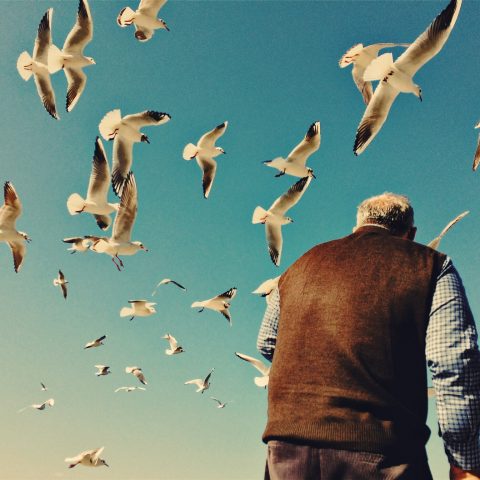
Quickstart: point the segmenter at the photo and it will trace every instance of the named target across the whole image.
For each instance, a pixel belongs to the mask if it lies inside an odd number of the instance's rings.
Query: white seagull
[[[216,172],[217,164],[214,158],[221,154],[226,154],[223,148],[215,146],[215,141],[223,135],[228,125],[227,120],[210,131],[206,133],[198,140],[197,145],[190,143],[185,146],[183,152],[183,158],[186,160],[191,160],[196,158],[198,164],[203,173],[203,177],[202,181],[204,198],[208,198],[210,191],[212,187]]]
[[[232,403],[231,401],[229,402],[222,402],[216,398],[214,397],[209,397],[213,400],[218,404],[216,408],[221,409],[225,408],[225,407],[228,403]]]
[[[266,388],[268,384],[269,380],[270,367],[266,366],[263,362],[255,358],[241,353],[235,352],[235,353],[239,358],[248,362],[258,370],[262,373],[262,377],[255,377],[254,382],[257,386]]]
[[[167,278],[165,278],[159,282],[152,293],[152,295],[153,297],[156,293],[156,291],[159,286],[171,283],[184,290],[185,292],[187,289],[179,283],[174,280]]]
[[[89,44],[93,37],[93,23],[88,2],[87,0],[80,0],[79,3],[76,22],[69,33],[61,50],[54,45],[51,45],[48,56],[48,65],[50,73],[54,73],[63,68],[68,83],[68,87],[66,99],[66,108],[67,112],[73,110],[85,88],[87,78],[82,69],[84,67],[95,64],[94,58],[83,56],[83,51],[87,44]]]
[[[56,109],[55,100],[55,94],[52,87],[48,65],[49,50],[52,44],[51,35],[51,21],[53,13],[53,8],[50,8],[44,15],[39,25],[33,52],[33,58],[25,51],[20,54],[17,61],[17,70],[21,77],[27,82],[33,73],[38,94],[47,112],[55,119],[59,119]]]
[[[476,171],[480,163],[480,132],[477,139],[477,144],[473,162],[472,169],[474,171]],[[479,121],[475,127],[474,126],[475,129],[480,128],[480,123]]]
[[[177,340],[172,335],[167,333],[167,334],[162,337],[163,338],[169,341],[170,348],[165,350],[166,355],[173,355],[181,353],[185,352],[184,351],[184,349],[180,346],[178,344]]]
[[[147,390],[143,387],[129,386],[118,387],[114,392],[116,393],[120,391],[130,392],[136,390],[141,390],[145,391]]]
[[[213,367],[207,376],[206,376],[204,380],[200,379],[196,379],[185,382],[185,385],[189,384],[193,384],[197,386],[198,387],[196,391],[197,393],[199,392],[203,394],[205,390],[207,390],[210,386],[209,380],[213,371],[215,371]]]
[[[4,185],[4,204],[0,209],[0,240],[8,243],[13,255],[14,268],[15,272],[18,272],[23,262],[26,252],[25,242],[30,242],[31,240],[27,234],[16,230],[15,226],[17,218],[22,214],[22,205],[14,188],[11,182],[7,181]]]
[[[99,371],[95,372],[95,375],[99,376],[103,376],[107,375],[111,373],[110,368],[109,366],[99,365],[95,365],[95,368],[99,369],[97,370]]]
[[[63,243],[67,243],[71,244],[71,247],[67,249],[72,254],[76,253],[77,251],[80,252],[84,252],[88,250],[92,242],[90,239],[82,237],[71,237],[63,239]]]
[[[120,27],[127,27],[133,23],[136,29],[135,34],[135,38],[141,42],[145,42],[152,38],[155,30],[160,29],[164,29],[170,31],[165,21],[157,17],[159,11],[165,4],[167,0],[141,0],[138,8],[135,12],[129,7],[124,7],[120,12],[117,18],[117,22]]]
[[[448,38],[458,17],[462,0],[451,0],[447,7],[439,14],[431,24],[405,51],[394,63],[391,52],[384,54],[372,61],[365,71],[363,80],[381,80],[369,104],[357,129],[353,150],[356,156],[361,154],[371,142],[380,130],[386,119],[390,109],[399,92],[412,93],[422,101],[421,88],[413,82],[413,77],[418,70],[441,50]]]
[[[463,218],[468,214],[469,214],[469,211],[466,211],[460,214],[447,224],[446,226],[437,237],[430,242],[427,246],[433,249],[437,250],[443,237],[448,231],[449,229]]]
[[[104,466],[109,467],[105,460],[100,458],[100,456],[104,449],[104,447],[85,451],[79,454],[75,457],[65,458],[65,462],[70,463],[69,468],[72,468],[80,464],[84,466],[91,467],[99,467]]]
[[[19,414],[29,408],[33,408],[39,410],[44,410],[47,405],[51,407],[53,407],[55,402],[53,398],[51,398],[40,404],[33,404],[23,408],[18,411]]]
[[[380,43],[374,44],[364,47],[363,44],[359,43],[350,48],[341,58],[339,62],[340,68],[344,68],[353,63],[352,74],[354,82],[362,95],[364,101],[367,106],[373,94],[372,85],[370,81],[365,81],[363,77],[365,70],[374,59],[377,58],[379,51],[386,48],[401,47],[407,47],[411,44],[393,43]]]
[[[217,311],[223,315],[228,321],[231,327],[232,326],[232,322],[229,310],[230,305],[230,301],[234,298],[237,292],[237,288],[233,287],[227,291],[210,299],[203,301],[197,301],[191,304],[191,308],[200,308],[199,313],[203,311],[206,308],[211,309]]]
[[[125,370],[126,373],[130,373],[137,377],[137,378],[142,384],[147,385],[144,375],[141,368],[137,367],[138,366],[134,366],[132,367],[126,367]]]
[[[110,213],[119,209],[119,203],[109,203],[107,199],[111,179],[110,174],[110,169],[104,147],[101,140],[98,136],[95,142],[95,146],[92,163],[92,166],[86,198],[82,198],[77,192],[70,195],[67,201],[67,209],[71,215],[77,215],[83,212],[90,213],[94,216],[98,226],[103,230],[107,230],[111,223]]]
[[[133,143],[144,142],[150,143],[148,137],[139,130],[143,127],[161,125],[168,122],[172,117],[167,113],[152,111],[146,111],[134,114],[128,115],[122,118],[120,109],[116,109],[106,114],[101,121],[99,125],[99,129],[100,133],[105,140],[114,140],[113,149],[112,172],[112,187],[116,195],[121,197],[123,192],[132,163]]]
[[[265,224],[267,244],[272,262],[277,266],[279,266],[281,258],[283,240],[281,229],[282,225],[288,224],[294,222],[291,218],[285,216],[285,213],[299,201],[310,184],[312,177],[308,176],[301,179],[291,186],[287,192],[275,200],[268,210],[268,211],[259,206],[253,211],[252,224],[260,223]]]
[[[123,307],[120,311],[120,316],[123,317],[131,316],[130,321],[134,319],[137,316],[144,317],[149,316],[157,312],[154,307],[157,303],[149,302],[146,300],[130,300],[127,302],[131,304],[131,308]]]
[[[321,140],[320,127],[320,122],[318,121],[311,124],[304,138],[290,153],[286,159],[280,157],[267,161],[262,162],[268,166],[276,169],[280,171],[275,177],[279,177],[286,174],[299,177],[311,176],[315,178],[312,168],[306,167],[306,162],[311,155],[319,149]]]
[[[252,292],[253,294],[260,295],[265,298],[267,304],[269,304],[270,299],[270,295],[274,289],[278,287],[278,282],[280,278],[280,276],[275,277],[275,278],[264,281],[257,289]]]
[[[58,277],[53,280],[53,285],[56,286],[60,286],[65,300],[67,297],[67,284],[69,283],[65,278],[64,273],[60,270],[59,269],[58,276]]]
[[[140,250],[149,251],[140,241],[131,241],[131,234],[137,213],[137,189],[134,175],[132,171],[128,175],[121,200],[120,206],[116,214],[112,230],[112,234],[111,238],[103,237],[89,236],[84,238],[91,240],[92,244],[89,248],[93,251],[110,255],[119,272],[124,265],[118,255],[134,255]],[[115,260],[119,260],[119,265]]]
[[[106,338],[106,335],[104,335],[94,340],[89,342],[85,345],[84,349],[87,349],[102,346],[100,345],[104,345],[103,340],[107,339]]]

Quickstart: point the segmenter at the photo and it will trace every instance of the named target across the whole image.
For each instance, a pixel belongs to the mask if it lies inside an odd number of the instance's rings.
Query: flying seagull
[[[44,383],[40,382],[42,388],[40,389],[43,391],[47,391],[47,388]]]
[[[100,133],[105,140],[114,140],[113,149],[112,174],[112,187],[116,195],[121,197],[126,184],[132,163],[133,143],[144,142],[150,143],[148,137],[140,131],[140,128],[147,126],[154,126],[161,125],[168,122],[172,117],[167,113],[152,111],[146,111],[134,114],[128,115],[122,118],[120,109],[116,109],[106,114],[101,121],[99,125],[99,129]]]
[[[203,301],[199,301],[192,303],[191,308],[200,308],[199,312],[201,312],[206,308],[211,309],[217,311],[223,315],[228,321],[231,327],[232,326],[232,322],[229,310],[230,305],[230,301],[235,297],[237,290],[236,286],[227,291],[210,299]]]
[[[102,346],[100,345],[104,345],[103,340],[107,339],[106,338],[106,335],[104,335],[94,340],[89,342],[85,345],[84,349],[87,349]]]
[[[164,29],[170,31],[165,21],[157,17],[159,11],[165,4],[167,0],[141,0],[138,8],[135,12],[129,7],[124,7],[120,12],[117,18],[117,22],[120,27],[127,27],[133,23],[136,29],[135,34],[135,38],[141,42],[145,42],[152,38],[155,30],[160,29]]]
[[[39,410],[44,410],[46,406],[47,405],[51,407],[53,407],[55,402],[53,398],[51,398],[40,404],[33,404],[23,408],[18,411],[19,414],[29,408],[33,408]]]
[[[141,368],[137,367],[138,366],[134,366],[132,367],[126,367],[125,370],[126,373],[130,373],[137,377],[137,378],[142,384],[147,385],[144,375]]]
[[[48,55],[48,65],[50,73],[54,73],[61,69],[64,70],[68,85],[66,100],[66,109],[68,113],[73,110],[85,88],[87,78],[82,69],[87,66],[96,64],[93,58],[84,56],[83,51],[87,44],[89,44],[93,37],[93,23],[88,2],[87,0],[80,0],[79,3],[76,22],[69,33],[61,50],[53,44],[50,48]]]
[[[215,371],[213,367],[207,376],[206,376],[204,380],[200,379],[196,379],[185,382],[185,385],[189,384],[193,384],[197,386],[198,387],[196,391],[197,393],[199,392],[203,394],[205,390],[207,390],[210,386],[209,380],[213,371]]]
[[[156,293],[156,291],[159,286],[171,283],[184,290],[185,292],[186,290],[186,288],[179,283],[174,280],[166,278],[159,282],[152,293],[152,295],[153,297]]]
[[[182,347],[178,345],[176,338],[169,334],[167,334],[162,337],[163,338],[169,341],[170,348],[165,350],[166,354],[171,356],[176,354],[183,353],[184,351]]]
[[[274,289],[278,287],[278,282],[280,278],[280,276],[274,277],[276,278],[266,280],[262,284],[257,287],[257,289],[252,292],[253,294],[260,295],[265,298],[267,304],[269,303],[270,299],[270,295]]]
[[[109,238],[105,237],[89,236],[84,238],[91,240],[92,244],[89,248],[98,253],[104,253],[111,256],[113,262],[118,270],[120,271],[123,266],[123,262],[118,255],[134,255],[140,250],[148,251],[144,245],[138,241],[131,241],[131,234],[137,213],[137,189],[134,175],[131,171],[127,177],[126,183],[119,208],[116,214],[112,230],[112,236]],[[115,259],[119,261],[118,265]]]
[[[25,242],[31,242],[30,237],[24,232],[17,231],[15,227],[16,220],[22,214],[22,205],[12,183],[8,181],[4,185],[4,204],[0,209],[0,240],[8,243],[13,255],[14,268],[15,272],[18,272],[23,262],[26,252]]]
[[[378,133],[387,118],[390,109],[395,99],[400,92],[411,93],[422,100],[421,88],[413,82],[413,77],[418,70],[441,50],[448,38],[458,17],[462,0],[451,0],[447,7],[440,13],[426,30],[394,61],[391,53],[384,54],[372,61],[365,71],[364,76],[364,81],[376,80],[380,81],[357,129],[353,150],[356,156],[362,153]]]
[[[474,157],[472,168],[473,171],[476,171],[480,163],[480,133],[479,133],[477,141],[477,145]],[[476,129],[480,128],[480,122],[478,122],[476,126],[474,128]]]
[[[312,177],[308,176],[302,178],[289,188],[287,192],[275,200],[268,210],[268,211],[259,206],[253,211],[252,224],[260,223],[265,224],[267,242],[270,255],[272,261],[277,267],[280,264],[283,242],[281,229],[282,225],[288,224],[294,222],[291,218],[283,215],[298,202],[310,184]]]
[[[17,61],[17,70],[21,77],[27,82],[33,74],[38,94],[47,112],[55,119],[59,119],[56,109],[55,98],[55,94],[52,87],[48,65],[49,51],[52,44],[51,35],[51,22],[54,8],[50,8],[44,15],[39,25],[33,52],[33,58],[25,51],[20,54]]]
[[[145,391],[147,390],[143,387],[129,386],[118,387],[114,392],[116,393],[120,391],[124,391],[128,393],[135,390],[141,390]]]
[[[469,211],[466,211],[460,214],[447,224],[446,226],[437,237],[430,242],[427,246],[436,250],[437,250],[443,237],[448,231],[449,229],[463,218],[468,214],[469,214]]]
[[[83,237],[71,237],[63,239],[63,243],[67,243],[71,244],[71,247],[67,249],[72,254],[76,253],[77,251],[80,252],[84,252],[88,250],[90,245],[91,245],[92,241]]]
[[[225,408],[225,407],[228,403],[232,403],[231,401],[229,402],[222,402],[216,398],[214,397],[209,397],[213,400],[218,404],[216,408],[221,409]]]
[[[134,319],[137,316],[143,317],[152,315],[157,312],[154,307],[157,303],[149,302],[146,300],[130,300],[127,302],[131,304],[131,308],[123,307],[120,311],[120,316],[123,317],[131,316],[130,321]]]
[[[223,135],[228,125],[227,120],[210,131],[206,133],[198,140],[197,145],[190,143],[185,146],[183,153],[183,158],[186,160],[191,160],[196,158],[198,164],[203,173],[202,181],[204,198],[208,198],[210,191],[212,187],[216,172],[217,164],[214,158],[221,154],[226,154],[223,148],[215,146],[215,141]]]
[[[109,467],[105,460],[100,458],[100,456],[104,449],[104,447],[85,451],[79,454],[75,457],[69,458],[65,458],[65,462],[70,463],[69,468],[72,468],[79,464],[84,466],[91,467],[99,467],[104,466]]]
[[[354,82],[362,95],[364,101],[367,106],[373,94],[372,85],[370,81],[365,81],[363,77],[365,70],[374,59],[377,58],[379,51],[386,48],[401,47],[407,47],[411,44],[383,43],[374,44],[364,47],[363,44],[359,43],[350,48],[341,58],[339,62],[340,68],[344,68],[353,63],[352,74]]]
[[[67,297],[67,284],[69,283],[65,278],[64,273],[60,270],[59,269],[58,276],[58,277],[53,280],[53,285],[56,286],[60,286],[65,300]]]
[[[94,216],[98,226],[103,230],[107,230],[111,223],[110,213],[119,209],[119,203],[109,203],[107,199],[111,179],[110,176],[110,170],[107,158],[103,144],[100,138],[96,137],[90,177],[86,199],[82,198],[77,192],[70,195],[67,201],[67,209],[71,215],[77,215],[83,212],[90,213]]]
[[[101,365],[95,365],[95,368],[99,369],[97,370],[99,371],[95,372],[95,375],[99,376],[103,376],[107,375],[111,373],[110,368],[109,366]]]
[[[319,149],[321,140],[320,131],[320,122],[318,121],[311,124],[304,138],[290,153],[286,159],[280,157],[267,161],[262,162],[268,166],[276,169],[280,171],[275,177],[279,177],[286,174],[299,177],[311,176],[315,178],[312,168],[306,167],[306,162],[311,155]]]
[[[248,362],[259,371],[262,373],[262,377],[255,377],[254,382],[257,386],[266,388],[268,384],[269,379],[270,367],[268,367],[261,361],[255,358],[241,353],[235,352],[235,353],[239,358]]]

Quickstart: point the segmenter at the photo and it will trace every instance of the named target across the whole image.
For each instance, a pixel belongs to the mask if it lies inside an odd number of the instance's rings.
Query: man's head
[[[409,200],[406,196],[385,192],[386,193],[366,199],[358,206],[357,213],[357,224],[353,231],[365,225],[377,225],[389,230],[393,235],[413,240],[416,232],[416,227],[414,227],[414,212]]]

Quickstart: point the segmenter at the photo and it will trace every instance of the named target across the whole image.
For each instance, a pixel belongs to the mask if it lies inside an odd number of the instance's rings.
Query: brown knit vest
[[[387,230],[373,226],[359,228],[355,233],[344,238],[315,246],[294,263],[282,276],[279,283],[280,297],[280,315],[277,341],[269,382],[268,422],[263,437],[264,441],[278,439],[339,449],[410,455],[423,449],[430,433],[426,423],[427,410],[425,340],[433,293],[445,256],[425,246],[391,235]]]

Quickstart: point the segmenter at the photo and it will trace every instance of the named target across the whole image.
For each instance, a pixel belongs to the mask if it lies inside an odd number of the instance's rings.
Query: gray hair
[[[401,235],[407,232],[414,224],[414,211],[407,196],[386,192],[382,194],[366,199],[357,207],[357,223],[356,228],[369,224],[379,225],[387,229],[394,234]]]

